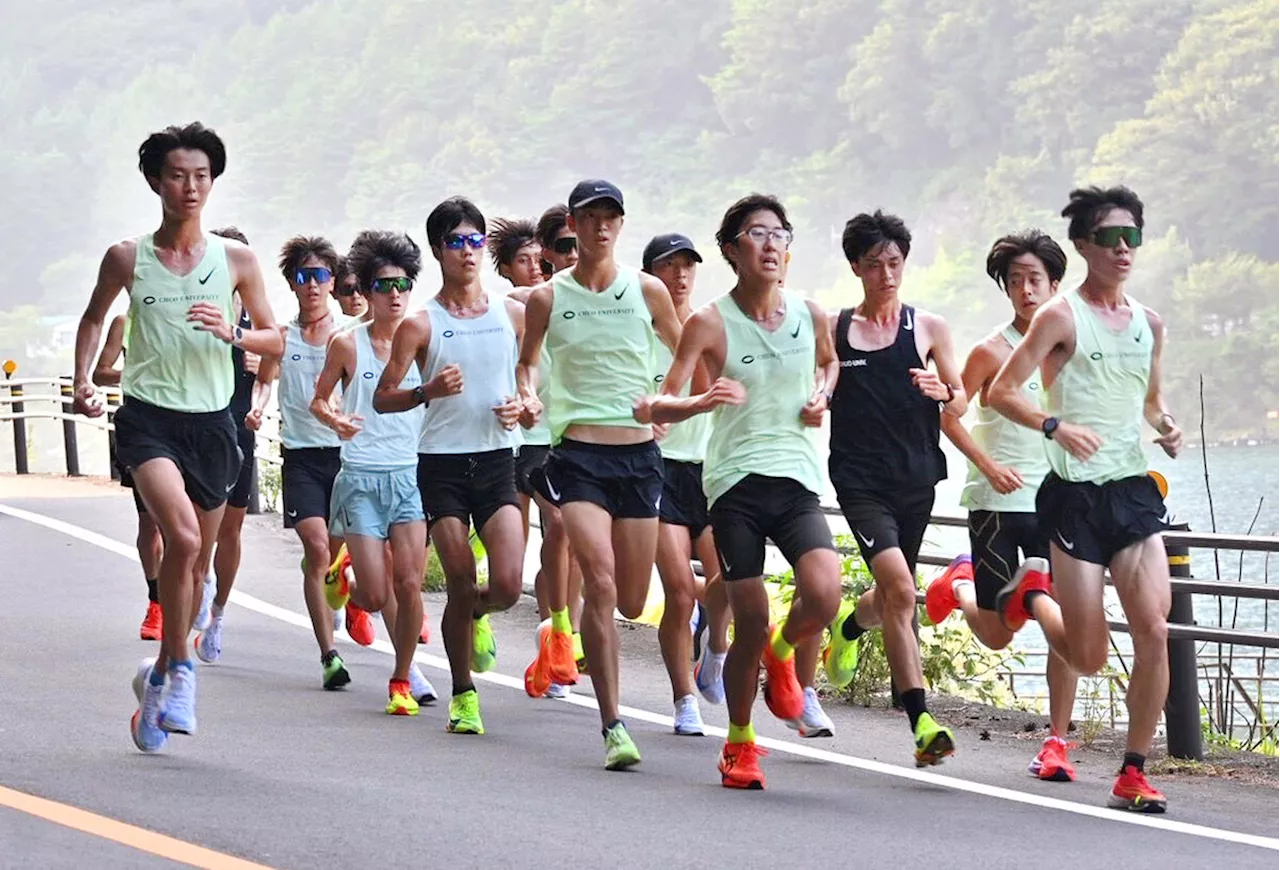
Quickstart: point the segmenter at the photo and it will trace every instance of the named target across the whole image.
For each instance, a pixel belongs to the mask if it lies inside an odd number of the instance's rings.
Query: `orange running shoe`
[[[147,611],[140,627],[140,639],[145,640],[161,641],[163,632],[163,618],[162,611],[158,603],[149,601]]]
[[[418,640],[418,644],[429,644],[429,626],[427,614],[424,612],[422,624]]]
[[[418,715],[420,708],[419,702],[413,697],[410,681],[391,679],[389,683],[389,696],[386,711],[388,715],[411,716]]]
[[[549,636],[554,633],[551,628],[551,620],[543,620],[536,630],[537,653],[534,660],[526,669],[524,677],[525,687],[527,695],[534,698],[544,697],[552,682],[549,666],[549,658],[546,654]],[[576,665],[575,667],[575,683],[576,681]]]
[[[375,631],[369,613],[352,604],[347,604],[345,611],[347,632],[353,641],[362,646],[369,646],[375,641]]]
[[[1167,800],[1162,793],[1150,785],[1145,776],[1144,772],[1131,765],[1126,765],[1118,777],[1108,800],[1108,806],[1115,809],[1122,809],[1134,812],[1159,814],[1166,812]]]
[[[1003,625],[1011,631],[1019,631],[1031,617],[1025,608],[1025,596],[1028,591],[1037,590],[1052,594],[1049,564],[1047,560],[1039,557],[1031,557],[1024,561],[1012,579],[1002,587],[996,595],[995,604]]]
[[[1028,772],[1042,780],[1060,782],[1070,782],[1076,780],[1075,771],[1068,758],[1067,754],[1070,749],[1075,748],[1075,744],[1069,744],[1057,736],[1049,736],[1044,742],[1041,749],[1028,766]]]
[[[739,743],[725,742],[718,763],[718,768],[722,777],[722,787],[751,790],[763,790],[765,786],[765,777],[759,765],[759,758],[768,754],[767,750],[759,748],[755,742]]]
[[[788,721],[801,718],[804,711],[804,694],[796,676],[794,655],[786,661],[779,659],[773,651],[772,640],[779,628],[770,625],[769,638],[762,657],[766,672],[764,691],[764,697],[769,710],[778,718],[784,721]]]
[[[572,634],[552,630],[548,631],[545,640],[540,646],[539,655],[547,659],[547,670],[552,682],[567,686],[577,684],[578,668],[575,658]]]
[[[955,558],[941,575],[929,584],[926,592],[925,607],[927,616],[934,625],[940,624],[960,605],[954,593],[954,582],[958,579],[973,580],[972,560],[969,554],[961,554]]]

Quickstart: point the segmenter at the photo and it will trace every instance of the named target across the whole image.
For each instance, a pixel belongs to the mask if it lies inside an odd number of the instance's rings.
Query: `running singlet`
[[[741,382],[748,396],[742,405],[721,405],[715,410],[703,471],[703,485],[709,506],[749,474],[793,479],[818,496],[823,492],[823,480],[816,439],[818,430],[804,425],[799,414],[815,390],[816,348],[812,314],[802,297],[784,290],[786,313],[781,327],[770,333],[745,315],[729,293],[715,300],[725,328],[726,354],[722,376]]]
[[[424,306],[432,324],[424,380],[429,383],[445,366],[458,364],[464,381],[464,389],[460,394],[430,401],[425,413],[425,422],[417,452],[427,454],[469,454],[516,447],[520,444],[519,432],[503,428],[492,409],[516,394],[514,370],[518,351],[515,327],[509,315],[504,298],[490,293],[488,311],[476,318],[456,318],[433,296]]]
[[[233,322],[232,286],[224,239],[205,233],[206,251],[198,266],[182,278],[171,273],[157,258],[152,233],[137,239],[129,313],[128,348],[120,384],[124,395],[161,408],[185,413],[207,413],[227,409],[235,389],[235,376],[230,345],[208,332],[195,329],[187,319],[190,307],[197,302],[211,302],[219,307],[227,323]]]
[[[343,396],[344,414],[363,416],[362,429],[352,439],[341,443],[341,461],[343,466],[368,471],[390,471],[417,467],[417,447],[423,424],[423,408],[418,406],[407,412],[380,414],[374,410],[372,400],[386,363],[376,357],[369,335],[369,323],[352,330],[356,348],[355,370]],[[412,390],[421,384],[421,375],[416,365],[411,365],[400,385],[401,389]]]
[[[570,269],[552,276],[553,300],[545,341],[553,362],[546,410],[553,443],[558,444],[565,430],[573,424],[644,428],[632,415],[633,399],[651,392],[651,345],[653,329],[638,270],[620,266],[614,283],[600,294],[586,289],[575,280]]]
[[[287,449],[338,447],[342,443],[337,434],[313,415],[310,406],[315,394],[316,383],[324,366],[326,355],[326,345],[310,345],[304,339],[295,319],[285,327],[285,349],[280,365],[278,397],[281,445]]]
[[[970,429],[970,435],[982,450],[995,461],[1019,472],[1024,482],[1020,488],[1009,494],[999,494],[971,461],[968,466],[968,475],[959,503],[970,510],[1034,513],[1036,495],[1041,482],[1049,471],[1043,436],[1040,432],[1014,423],[982,402],[980,394],[974,400],[977,420]],[[1023,387],[1026,398],[1039,408],[1042,404],[1044,393],[1040,373],[1038,369]],[[1023,336],[1010,324],[1001,331],[1002,338],[1014,349],[1021,343]]]
[[[881,491],[931,487],[947,476],[945,458],[939,444],[940,403],[921,394],[912,381],[909,369],[925,367],[915,344],[915,309],[903,304],[900,310],[900,327],[892,345],[873,351],[856,350],[847,340],[854,309],[842,309],[837,319],[835,342],[841,369],[831,404],[831,427],[829,469],[832,483],[836,488]]]
[[[704,462],[714,420],[712,414],[699,414],[684,421],[671,425],[665,438],[658,442],[664,458],[678,461],[699,463]],[[655,339],[654,353],[656,373],[653,382],[652,392],[657,392],[673,360],[673,355],[666,345]],[[692,378],[680,392],[681,397],[688,397],[692,385]]]
[[[1143,411],[1148,387],[1155,340],[1143,307],[1130,297],[1125,298],[1131,310],[1131,323],[1116,332],[1103,322],[1076,289],[1065,295],[1075,321],[1076,349],[1047,390],[1046,412],[1067,422],[1088,427],[1102,438],[1102,445],[1086,463],[1075,459],[1055,441],[1047,441],[1048,461],[1054,472],[1066,481],[1100,483],[1147,474],[1148,464],[1142,450]]]

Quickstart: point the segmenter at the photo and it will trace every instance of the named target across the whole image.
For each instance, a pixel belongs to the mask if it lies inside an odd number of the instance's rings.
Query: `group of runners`
[[[831,314],[784,284],[794,232],[783,203],[770,195],[745,195],[726,210],[714,241],[736,277],[732,289],[696,310],[691,303],[701,254],[688,236],[670,232],[649,241],[638,270],[615,260],[625,213],[622,191],[605,180],[585,180],[537,220],[487,220],[471,200],[451,196],[427,215],[424,241],[441,277],[418,289],[425,252],[403,232],[362,231],[344,257],[322,236],[298,236],[285,243],[278,261],[298,308],[282,326],[268,305],[259,261],[235,228],[204,232],[200,214],[227,161],[222,139],[198,123],[153,133],[139,148],[139,168],[163,206],[159,230],[108,248],[76,340],[75,407],[91,417],[105,413],[93,385],[119,382],[124,400],[114,415],[117,462],[139,508],[139,546],[150,599],[140,635],[161,645],[136,671],[132,739],[146,753],[196,729],[196,657],[209,664],[222,655],[224,609],[239,565],[239,534],[254,474],[254,438],[274,388],[279,408],[284,523],[302,543],[301,577],[326,690],[351,682],[333,638],[342,625],[357,644],[373,643],[372,612],[380,612],[395,650],[386,713],[411,716],[438,694],[412,658],[428,634],[421,595],[429,537],[448,586],[441,628],[451,674],[447,730],[485,733],[473,674],[494,668],[498,652],[489,618],[519,598],[533,505],[541,528],[536,655],[524,673],[529,696],[563,697],[586,671],[601,715],[606,768],[627,769],[642,757],[619,713],[619,640],[614,616],[640,617],[656,565],[665,599],[658,639],[671,682],[676,734],[704,734],[698,699],[728,706],[729,732],[717,762],[723,786],[758,790],[766,785],[751,719],[762,666],[766,707],[806,738],[835,733],[814,689],[820,657],[832,686],[852,681],[862,635],[879,627],[921,767],[953,754],[955,735],[928,712],[916,625],[916,561],[946,464],[938,439],[945,433],[970,460],[964,496],[972,548],[927,588],[926,613],[936,623],[958,608],[981,643],[1000,649],[1031,619],[1048,639],[1051,731],[1029,769],[1043,780],[1073,780],[1066,739],[1078,674],[1099,671],[1108,656],[1103,574],[1108,568],[1133,636],[1128,742],[1109,801],[1115,808],[1160,813],[1166,798],[1145,779],[1144,766],[1167,690],[1168,569],[1161,535],[1169,516],[1143,456],[1144,422],[1172,457],[1182,436],[1161,395],[1162,321],[1123,290],[1142,240],[1143,204],[1127,187],[1075,189],[1064,211],[1070,241],[1088,268],[1082,285],[1059,293],[1068,257],[1050,235],[1032,230],[999,238],[986,265],[1013,313],[959,363],[945,319],[900,299],[912,238],[902,219],[876,210],[847,221],[841,245],[864,294],[860,303]],[[842,599],[840,560],[819,500],[829,481],[875,585],[855,600]],[[774,545],[794,570],[794,595],[784,616],[773,619],[765,577],[766,544]],[[122,290],[130,299],[94,366],[105,316]],[[486,250],[512,289],[495,293],[482,282]],[[825,475],[817,438],[829,415],[830,451]],[[472,535],[483,544],[487,574],[480,580]],[[972,401],[978,408],[971,428],[961,421]]]

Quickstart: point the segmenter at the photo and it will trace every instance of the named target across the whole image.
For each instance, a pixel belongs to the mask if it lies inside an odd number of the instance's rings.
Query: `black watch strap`
[[[1050,416],[1045,419],[1042,424],[1042,430],[1046,439],[1052,440],[1060,422],[1058,418]]]

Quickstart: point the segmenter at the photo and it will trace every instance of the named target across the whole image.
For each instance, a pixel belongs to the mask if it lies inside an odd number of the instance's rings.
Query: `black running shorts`
[[[929,524],[935,495],[933,486],[894,491],[882,491],[837,487],[837,501],[862,554],[863,561],[868,564],[879,553],[894,548],[902,550],[910,571],[914,574],[922,541]]]
[[[764,570],[766,540],[771,540],[793,567],[806,552],[817,549],[835,550],[827,520],[819,505],[818,496],[793,479],[750,474],[719,497],[710,509],[709,516],[721,565],[722,577],[727,581],[761,577]]]
[[[237,431],[237,441],[242,457],[235,486],[227,498],[228,507],[240,509],[247,509],[249,502],[254,478],[255,452],[255,437],[253,432],[240,427]]]
[[[664,462],[664,476],[661,505],[659,515],[661,522],[688,528],[691,538],[696,540],[709,525],[708,509],[702,482],[703,463],[690,462],[666,458]]]
[[[171,460],[182,474],[185,490],[192,503],[202,510],[211,511],[225,504],[236,483],[242,465],[235,427],[228,410],[203,413],[190,413],[164,409],[127,396],[114,416],[117,462],[131,474],[148,461],[161,458]]]
[[[479,531],[505,505],[519,506],[515,485],[515,454],[511,448],[470,454],[419,454],[417,476],[423,509],[429,527],[445,517],[454,517]]]
[[[656,441],[619,445],[596,444],[564,439],[550,453],[544,466],[532,474],[537,491],[558,507],[579,500],[602,506],[614,519],[652,519],[658,517],[661,505],[663,478],[663,460]]]
[[[1039,519],[1048,539],[1067,556],[1093,564],[1108,566],[1118,551],[1168,529],[1169,514],[1155,481],[1146,474],[1099,484],[1084,482],[1067,482],[1051,471],[1040,487],[1036,502]]]
[[[1037,515],[1030,512],[1001,512],[974,510],[968,514],[968,523],[977,606],[983,610],[996,611],[996,596],[1002,587],[1011,580],[1022,562],[1031,557],[1049,558],[1048,538],[1041,530]]]
[[[322,518],[328,526],[330,518],[332,493],[335,479],[341,467],[339,446],[312,448],[282,449],[282,468],[281,481],[284,528],[294,528],[298,522],[311,518]]]
[[[520,493],[529,497],[533,497],[536,491],[531,476],[534,471],[542,468],[550,452],[551,448],[547,445],[541,445],[525,444],[520,447],[515,460],[515,486]]]

